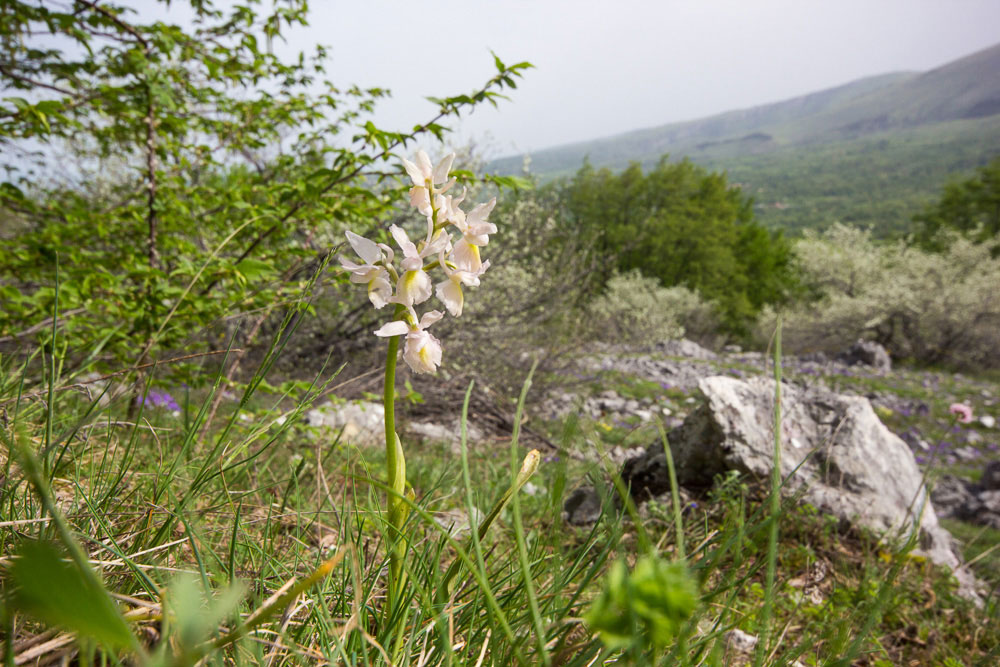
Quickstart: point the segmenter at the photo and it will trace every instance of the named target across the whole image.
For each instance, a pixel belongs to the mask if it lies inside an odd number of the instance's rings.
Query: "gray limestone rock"
[[[785,491],[848,524],[867,528],[882,534],[902,534],[919,518],[921,550],[933,561],[952,568],[965,592],[975,597],[975,579],[961,568],[949,534],[939,523],[910,448],[880,422],[866,398],[836,394],[821,388],[804,388],[782,384],[781,473],[786,479]],[[756,377],[746,381],[718,376],[703,379],[698,385],[706,400],[681,425],[670,432],[669,438],[680,484],[702,486],[710,484],[716,475],[733,469],[766,481],[771,475],[773,456],[773,432],[774,380]],[[649,447],[646,456],[628,463],[645,478],[655,478],[658,462],[664,456],[658,441]]]
[[[655,349],[659,352],[670,356],[706,360],[713,360],[717,359],[718,355],[696,343],[687,339],[662,341],[656,344]]]
[[[891,360],[889,354],[883,346],[873,341],[858,340],[844,353],[838,359],[848,365],[864,365],[873,367],[880,370],[887,371],[891,371]]]
[[[342,432],[342,440],[358,445],[371,446],[384,442],[384,408],[381,403],[358,401],[339,404],[327,403],[308,412],[304,421],[311,426],[325,428]]]
[[[564,504],[564,520],[573,525],[589,525],[594,523],[600,518],[602,511],[602,502],[600,496],[593,487],[585,486],[578,488],[571,493]]]
[[[1000,461],[993,461],[987,464],[980,479],[979,484],[984,490],[1000,490]]]

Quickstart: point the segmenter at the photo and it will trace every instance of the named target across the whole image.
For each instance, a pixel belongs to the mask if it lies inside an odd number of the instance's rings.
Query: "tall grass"
[[[122,398],[103,404],[112,387],[88,396],[78,378],[61,378],[60,364],[70,350],[54,336],[28,359],[0,361],[0,397],[3,482],[0,486],[0,572],[4,593],[1,623],[5,665],[77,658],[81,663],[218,664],[470,665],[719,664],[728,657],[725,634],[737,627],[758,633],[755,664],[844,664],[878,657],[886,620],[925,583],[948,581],[905,555],[913,540],[880,565],[877,540],[850,536],[860,560],[838,565],[832,558],[845,539],[821,518],[804,514],[780,494],[780,337],[775,344],[775,470],[765,502],[737,478],[722,479],[697,511],[683,505],[665,432],[659,432],[654,447],[664,447],[672,482],[665,522],[632,504],[626,488],[606,495],[604,515],[596,525],[582,530],[563,524],[558,512],[574,479],[589,475],[621,485],[615,469],[570,460],[567,454],[602,450],[601,433],[573,417],[563,424],[562,459],[534,468],[538,458],[521,446],[519,429],[529,404],[530,375],[517,402],[508,465],[496,463],[492,446],[467,441],[470,386],[462,410],[460,460],[443,447],[408,448],[413,495],[395,493],[385,484],[386,456],[303,424],[301,418],[340,372],[322,370],[312,382],[282,394],[262,389],[294,325],[288,316],[237,399],[221,403],[217,424],[203,428],[224,376],[218,369],[204,390],[191,391],[177,417],[144,401],[130,422]],[[608,574],[623,566],[630,585],[638,586],[638,563],[648,557],[661,584],[650,599],[669,598],[678,582],[674,561],[690,572],[697,592],[696,605],[665,642],[655,640],[641,621],[628,626],[623,645],[583,620],[615,584]],[[833,561],[841,579],[819,605],[792,598],[787,581],[800,572],[802,555]],[[397,604],[387,604],[388,554],[401,547],[405,572]],[[385,520],[385,493],[407,506],[405,537]],[[147,392],[164,380],[155,366],[146,377]],[[945,583],[932,584],[956,608]],[[534,496],[524,493],[532,473]]]

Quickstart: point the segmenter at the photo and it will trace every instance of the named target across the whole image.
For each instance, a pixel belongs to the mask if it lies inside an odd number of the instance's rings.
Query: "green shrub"
[[[873,339],[885,345],[893,356],[929,364],[945,363],[963,367],[1000,366],[1000,306],[995,293],[1000,281],[1000,259],[992,257],[989,248],[960,237],[953,237],[940,254],[908,246],[902,241],[875,243],[870,233],[838,224],[822,234],[808,233],[796,246],[807,286],[821,296],[818,300],[788,309],[784,315],[786,344],[791,350],[840,352],[860,337]],[[762,337],[773,329],[773,310],[762,318],[759,331]]]

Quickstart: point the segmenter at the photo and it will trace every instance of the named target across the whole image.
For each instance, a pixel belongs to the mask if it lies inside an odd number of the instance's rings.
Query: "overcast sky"
[[[586,0],[425,0],[421,2],[312,0],[311,27],[291,33],[288,47],[299,49],[319,42],[331,46],[330,73],[337,84],[390,87],[394,97],[381,105],[375,121],[391,129],[407,128],[428,118],[434,107],[422,98],[471,92],[493,74],[492,49],[507,63],[529,59],[535,66],[498,112],[484,107],[462,123],[455,142],[490,137],[493,155],[533,150],[784,99],[845,83],[861,77],[899,70],[925,70],[1000,42],[1000,0],[619,0],[602,2]]]

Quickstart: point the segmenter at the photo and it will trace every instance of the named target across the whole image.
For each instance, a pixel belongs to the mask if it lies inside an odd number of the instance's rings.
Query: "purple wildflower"
[[[154,389],[149,391],[145,396],[141,396],[137,398],[137,405],[146,405],[154,407],[161,407],[171,411],[180,411],[181,409],[179,405],[176,401],[168,392]]]

